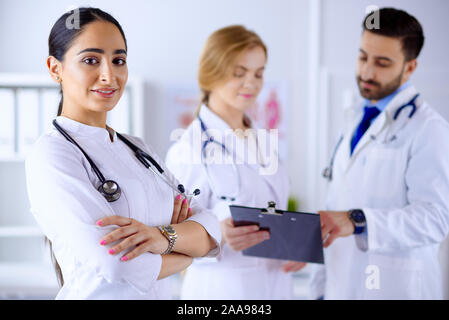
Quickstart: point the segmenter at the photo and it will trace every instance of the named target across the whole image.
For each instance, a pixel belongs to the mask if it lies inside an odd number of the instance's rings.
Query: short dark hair
[[[424,39],[423,28],[417,19],[404,11],[393,8],[381,8],[381,9],[374,11],[374,15],[378,13],[379,22],[377,27],[372,28],[367,20],[373,18],[373,11],[367,15],[363,21],[363,30],[376,34],[400,39],[402,43],[402,48],[407,62],[418,57],[424,44]]]

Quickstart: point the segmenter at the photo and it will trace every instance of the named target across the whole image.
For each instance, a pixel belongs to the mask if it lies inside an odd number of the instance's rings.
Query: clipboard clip
[[[273,201],[269,201],[268,204],[267,208],[261,209],[261,213],[263,214],[267,214],[272,215],[282,216],[282,211],[280,210],[276,210],[275,205],[276,207],[276,203]]]

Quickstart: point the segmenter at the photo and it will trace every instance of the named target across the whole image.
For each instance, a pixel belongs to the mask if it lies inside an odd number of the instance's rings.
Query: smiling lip
[[[113,97],[117,89],[109,88],[106,88],[102,89],[90,90],[93,92],[104,98],[109,98]]]
[[[253,98],[255,96],[251,94],[241,94],[241,96],[247,99]]]

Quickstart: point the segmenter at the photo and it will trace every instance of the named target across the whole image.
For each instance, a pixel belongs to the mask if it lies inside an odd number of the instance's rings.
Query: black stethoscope
[[[121,190],[117,182],[110,180],[106,180],[102,173],[86,153],[77,143],[62,127],[57,124],[56,119],[54,119],[53,122],[54,127],[70,142],[78,147],[88,161],[96,175],[100,181],[100,184],[97,189],[105,198],[109,202],[113,202],[119,199],[121,195]],[[147,168],[157,175],[158,175],[151,166],[152,165],[156,168],[159,173],[160,178],[171,188],[176,192],[182,194],[185,198],[188,196],[196,196],[200,194],[200,190],[196,188],[192,194],[185,194],[185,187],[180,183],[177,187],[169,181],[164,175],[164,171],[160,165],[148,154],[136,146],[123,136],[116,132],[118,138],[124,142],[135,154],[136,158]]]
[[[334,149],[330,162],[329,166],[325,168],[322,174],[324,178],[328,180],[328,181],[332,181],[333,175],[333,170],[334,162],[336,155],[337,152],[345,136],[341,135]],[[416,101],[420,94],[416,94],[410,101],[402,106],[396,110],[393,116],[393,121],[397,120],[397,119],[402,111],[403,110],[408,107],[409,107],[413,108],[408,116],[409,119],[411,119],[415,113],[417,108],[416,103]],[[393,136],[391,140],[394,140],[397,136]]]

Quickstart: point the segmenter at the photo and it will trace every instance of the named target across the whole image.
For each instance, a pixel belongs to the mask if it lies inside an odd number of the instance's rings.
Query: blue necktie
[[[374,119],[380,114],[380,110],[376,107],[365,107],[364,110],[364,114],[363,118],[358,127],[351,141],[351,156],[357,144],[368,129],[373,119]]]

